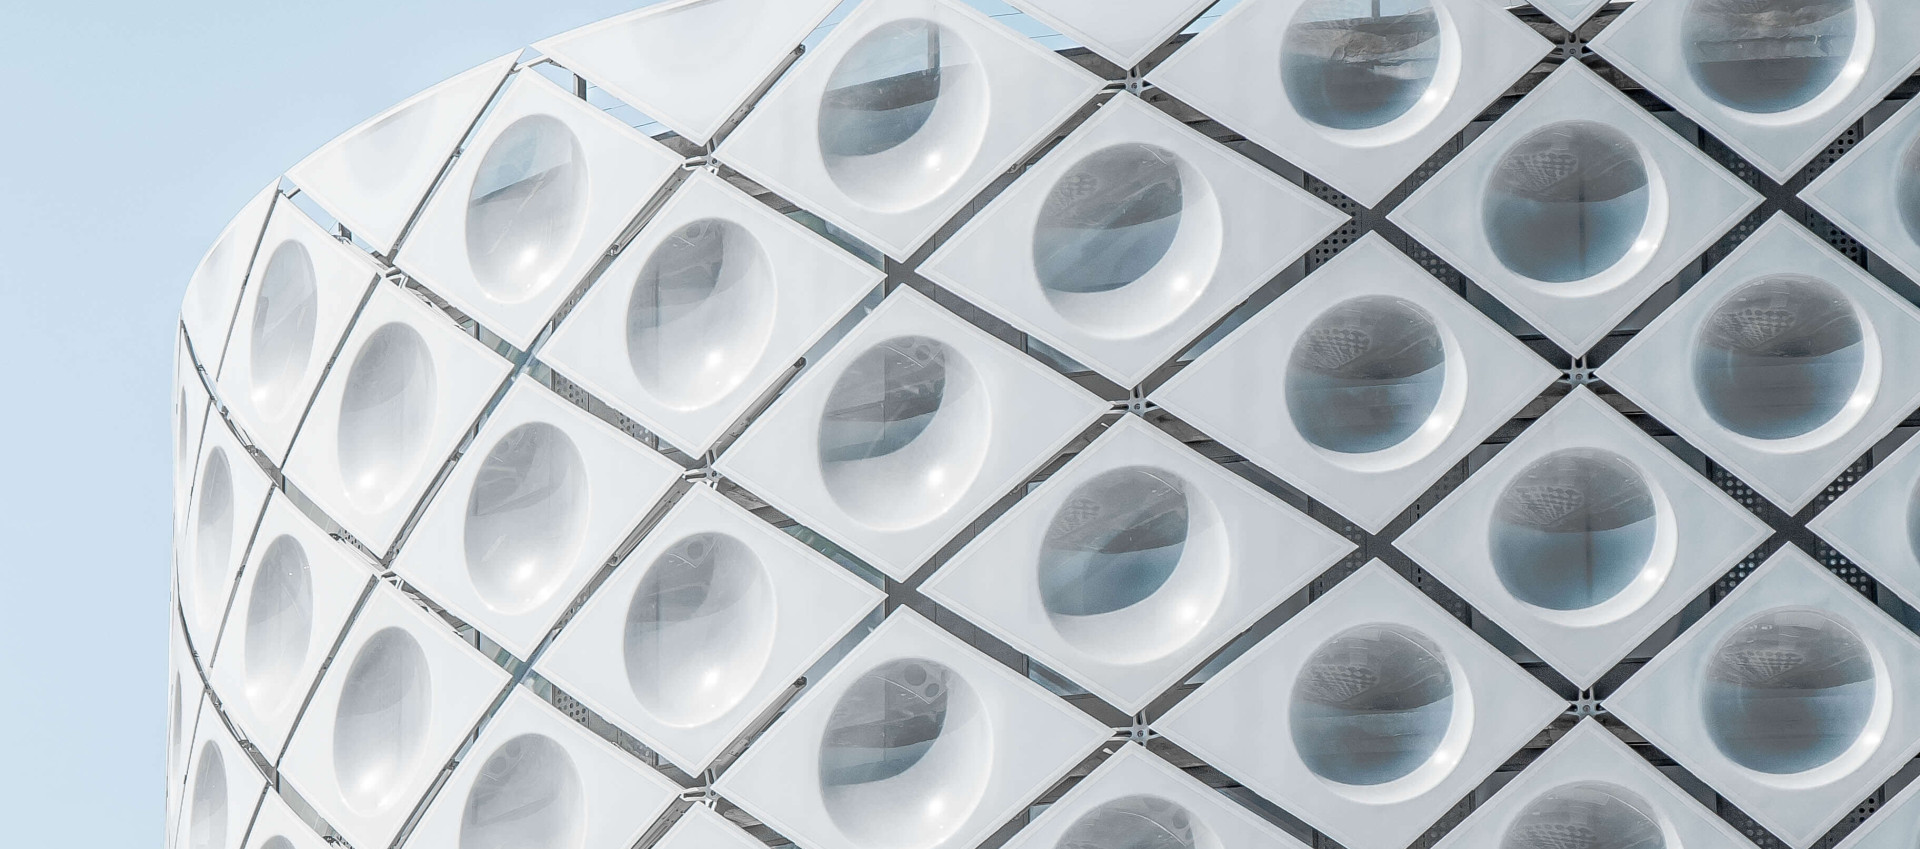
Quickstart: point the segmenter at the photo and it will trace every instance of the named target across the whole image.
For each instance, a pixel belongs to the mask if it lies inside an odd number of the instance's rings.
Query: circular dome
[[[1692,0],[1682,19],[1682,39],[1688,72],[1705,93],[1725,107],[1751,113],[1778,113],[1806,104],[1828,89],[1840,75],[1853,51],[1858,25],[1855,0]]]
[[[958,673],[934,661],[904,658],[884,663],[861,676],[840,697],[830,715],[820,747],[819,778],[824,808],[834,824],[856,845],[917,849],[941,843],[976,810],[986,789],[994,737],[977,694]]]
[[[1616,266],[1633,249],[1648,221],[1651,199],[1648,169],[1635,142],[1620,131],[1599,122],[1579,120],[1553,124],[1533,132],[1509,149],[1493,171],[1484,202],[1484,225],[1493,253],[1508,270],[1539,282],[1562,283],[1589,279]]]
[[[1706,672],[1703,699],[1707,731],[1721,753],[1741,766],[1761,773],[1784,775],[1810,771],[1834,761],[1851,749],[1865,731],[1876,699],[1877,675],[1869,648],[1851,628],[1815,610],[1784,609],[1764,613],[1737,629],[1714,651]]]
[[[1649,566],[1658,529],[1655,500],[1639,470],[1624,458],[1599,449],[1570,449],[1553,453],[1534,462],[1513,479],[1500,495],[1489,535],[1493,569],[1506,590],[1523,603],[1555,611],[1585,610],[1611,600],[1637,581]]]
[[[295,403],[304,400],[298,391],[312,351],[318,307],[316,276],[311,256],[304,246],[290,239],[274,250],[263,272],[254,308],[249,342],[251,353],[249,374],[252,403],[263,415],[278,420],[293,411]]]
[[[1041,544],[1037,567],[1040,598],[1049,621],[1064,640],[1081,652],[1113,663],[1139,663],[1162,657],[1188,644],[1211,619],[1225,593],[1228,576],[1223,542],[1217,538],[1217,524],[1209,505],[1178,476],[1156,468],[1133,466],[1108,471],[1076,487],[1056,511]]]
[[[415,639],[401,628],[388,627],[373,635],[355,655],[344,680],[334,718],[333,760],[336,780],[347,805],[357,813],[369,816],[399,803],[411,777],[421,767],[424,739],[430,720],[432,682],[428,661]]]
[[[703,219],[683,226],[665,238],[646,261],[632,289],[627,316],[627,353],[636,379],[648,393],[676,409],[697,409],[711,404],[738,388],[765,351],[774,318],[773,266],[758,240],[744,227],[723,219]]]
[[[570,755],[561,745],[541,734],[523,734],[504,743],[487,758],[467,795],[461,819],[459,849],[581,849],[587,810],[582,780]]]
[[[1898,174],[1894,175],[1898,214],[1909,238],[1920,243],[1920,138],[1915,138],[1901,157]]]
[[[313,596],[309,562],[298,540],[283,534],[268,545],[260,559],[248,601],[243,661],[246,698],[252,706],[264,712],[277,711],[294,694],[296,681],[309,648],[313,621]]]
[[[1167,324],[1190,307],[1211,278],[1221,242],[1218,211],[1205,180],[1171,151],[1147,144],[1123,144],[1099,150],[1075,163],[1053,186],[1039,212],[1033,240],[1033,263],[1044,297],[1062,317],[1082,329],[1105,337],[1140,336]]]
[[[483,293],[496,302],[518,304],[554,286],[581,236],[590,189],[585,155],[577,138],[564,122],[546,115],[529,115],[514,121],[494,140],[477,167],[467,206],[465,233],[468,262]]]
[[[184,388],[178,391],[176,431],[176,466],[185,467],[189,460],[189,431],[190,427],[187,396]]]
[[[856,519],[877,527],[902,528],[920,525],[950,508],[971,486],[988,445],[990,425],[987,393],[970,364],[956,351],[931,337],[896,337],[867,349],[846,366],[828,395],[819,427],[818,448],[823,483],[837,504]]]
[[[776,618],[770,580],[761,561],[745,543],[722,533],[700,533],[681,539],[654,560],[634,593],[626,617],[623,650],[628,682],[636,698],[655,718],[679,728],[714,722],[737,706],[760,678],[771,653]]]
[[[1834,419],[1847,406],[1862,380],[1866,357],[1863,328],[1853,306],[1837,289],[1818,279],[1797,275],[1774,275],[1746,284],[1719,303],[1704,325],[1694,347],[1693,374],[1701,402],[1715,422],[1733,432],[1756,439],[1784,439],[1806,434]]]
[[[1052,849],[1217,849],[1219,842],[1202,821],[1179,804],[1157,796],[1133,795],[1109,801],[1084,814],[1069,827]]]
[[[1498,849],[1665,849],[1667,844],[1662,828],[1646,811],[1646,803],[1634,792],[1611,784],[1581,783],[1555,789],[1532,801],[1509,826]]]
[[[285,837],[276,835],[260,845],[260,849],[295,849],[295,846]]]
[[[1323,779],[1350,786],[1376,786],[1404,778],[1429,761],[1442,743],[1455,717],[1455,696],[1451,673],[1440,649],[1424,637],[1394,626],[1374,625],[1352,629],[1324,643],[1308,660],[1295,683],[1291,699],[1291,734],[1296,748],[1308,769]]]
[[[435,368],[425,342],[414,329],[398,322],[382,326],[367,339],[350,367],[342,395],[337,437],[339,468],[350,502],[367,513],[382,510],[396,502],[424,459],[422,455],[435,423]]]
[[[588,492],[586,467],[573,441],[559,428],[543,422],[531,422],[512,429],[489,450],[475,477],[467,504],[463,533],[465,560],[474,588],[484,603],[502,613],[522,613],[548,601],[571,570],[588,518]]]
[[[987,123],[987,80],[976,56],[960,34],[925,19],[908,19],[885,23],[864,36],[848,50],[831,73],[819,106],[817,140],[829,178],[851,199],[870,207],[897,211],[921,206],[951,188],[975,160]]]
[[[193,586],[202,617],[214,615],[225,605],[235,526],[235,507],[232,474],[226,452],[216,445],[207,455],[197,492],[193,544],[195,569]]]
[[[176,756],[183,739],[184,725],[181,678],[177,670],[169,686],[170,710],[168,717],[168,730],[171,746],[169,757]]]
[[[223,757],[217,746],[210,742],[202,745],[198,766],[194,773],[187,847],[191,849],[223,849],[226,845],[226,836],[228,821],[228,790]]]
[[[1920,559],[1920,484],[1916,484],[1915,489],[1909,493],[1906,523],[1907,538],[1911,554],[1915,558]]]
[[[1309,325],[1292,351],[1285,370],[1285,393],[1292,423],[1311,444],[1337,453],[1360,454],[1385,450],[1406,441],[1427,424],[1439,404],[1445,382],[1445,347],[1435,322],[1424,310],[1405,300],[1384,296],[1365,296],[1337,304]]]
[[[1299,6],[1283,35],[1280,56],[1280,74],[1289,103],[1301,116],[1321,126],[1341,130],[1361,130],[1382,126],[1408,113],[1429,90],[1439,70],[1443,42],[1440,19],[1430,0],[1307,0]]]

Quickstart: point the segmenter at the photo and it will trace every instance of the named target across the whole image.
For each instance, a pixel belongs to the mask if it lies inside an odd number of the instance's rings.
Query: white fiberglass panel
[[[200,723],[194,738],[178,825],[179,845],[200,849],[238,849],[260,801],[265,779],[224,725],[214,716],[216,709],[210,700],[201,708],[210,720]]]
[[[1212,5],[1211,0],[1175,0],[1168,2],[1143,0],[1009,0],[1011,5],[1077,41],[1123,68],[1134,68]]]
[[[202,259],[188,283],[181,311],[181,319],[196,359],[209,374],[217,374],[226,352],[230,332],[244,284],[254,261],[270,209],[277,204],[278,180],[253,197],[227,225]]]
[[[1911,439],[1885,459],[1877,459],[1871,472],[1807,523],[1809,529],[1909,604],[1920,604],[1920,441]]]
[[[686,811],[655,847],[655,849],[761,849],[765,844],[748,834],[712,808],[696,805]]]
[[[1136,744],[1125,744],[1005,845],[1012,849],[1079,849],[1085,847],[1128,849],[1217,849],[1261,847],[1272,849],[1302,849],[1303,843]]]
[[[514,383],[452,471],[394,563],[394,570],[519,658],[529,657],[564,611],[625,538],[678,479],[682,468],[524,375]]]
[[[301,820],[275,790],[269,790],[262,798],[259,811],[248,831],[246,849],[327,849],[331,845],[316,833],[313,828]]]
[[[1915,697],[1920,639],[1791,544],[1771,557],[1708,614],[1606,700],[1607,709],[1790,845],[1802,849],[1821,837],[1865,796],[1920,752],[1920,720],[1907,708]]]
[[[1920,834],[1920,792],[1920,783],[1913,783],[1898,795],[1884,803],[1874,815],[1844,840],[1836,845],[1838,849],[1911,849],[1916,834]]]
[[[696,486],[685,495],[573,618],[537,664],[542,675],[691,774],[698,774],[790,684],[880,603],[880,592],[707,487]]]
[[[1130,713],[1139,711],[1218,648],[1353,549],[1352,545],[1286,504],[1211,463],[1137,417],[1125,417],[951,559],[921,587],[924,593]]]
[[[1816,178],[1799,194],[1809,205],[1872,250],[1875,256],[1911,279],[1920,279],[1920,102],[1910,102]]]
[[[1111,735],[1103,726],[908,610],[901,609],[798,700],[716,783],[716,790],[786,836],[808,846],[933,848],[974,844],[999,827]]]
[[[1565,708],[1566,703],[1377,560],[1344,581],[1216,675],[1153,724],[1156,729],[1181,746],[1345,845],[1357,849],[1404,847]]]
[[[216,412],[210,414],[184,529],[179,581],[180,601],[188,627],[188,636],[203,660],[210,660],[224,623],[237,574],[253,540],[272,482]]]
[[[175,333],[174,360],[174,384],[172,388],[173,482],[173,531],[181,533],[190,503],[189,495],[195,483],[198,456],[202,446],[202,431],[209,420],[218,415],[212,411],[211,400],[194,360],[184,330]]]

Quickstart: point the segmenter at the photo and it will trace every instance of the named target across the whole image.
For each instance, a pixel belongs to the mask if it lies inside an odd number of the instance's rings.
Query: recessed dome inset
[[[260,849],[295,849],[294,845],[285,837],[276,835],[261,845]]]
[[[1033,240],[1033,264],[1044,297],[1063,318],[1089,332],[1107,336],[1137,336],[1167,324],[1193,304],[1210,278],[1219,250],[1218,218],[1207,182],[1174,153],[1158,146],[1130,143],[1105,148],[1083,158],[1057,180],[1040,209]]]
[[[819,779],[824,807],[831,821],[857,845],[918,849],[940,843],[970,817],[982,798],[992,762],[992,733],[977,694],[960,675],[942,664],[921,658],[889,661],[859,677],[840,697],[828,720],[820,748]]]
[[[680,410],[707,406],[737,388],[761,357],[772,329],[774,300],[772,265],[758,240],[742,226],[722,219],[703,219],[685,225],[661,241],[640,271],[628,304],[626,344],[634,376],[651,395]]]
[[[761,561],[748,546],[733,537],[717,533],[698,533],[679,541],[655,560],[636,589],[626,615],[623,651],[628,681],[636,698],[657,720],[685,728],[710,722],[736,707],[758,680],[772,650],[775,614],[770,580]]]
[[[434,427],[436,370],[424,340],[412,327],[392,322],[377,329],[357,354],[348,372],[342,396],[337,437],[341,476],[350,500],[363,510],[376,511],[390,506],[423,462],[422,451]]]
[[[976,475],[989,441],[989,401],[971,365],[956,351],[932,338],[905,335],[875,345],[851,361],[828,394],[819,428],[818,449],[824,486],[841,508],[858,519],[880,527],[908,527],[924,523],[951,507],[964,494]]]
[[[1850,401],[1862,378],[1866,354],[1862,324],[1853,306],[1842,293],[1824,281],[1801,275],[1774,275],[1746,284],[1720,303],[1706,321],[1695,344],[1692,371],[1702,404],[1717,423],[1736,433],[1756,439],[1785,439],[1809,433],[1835,418]]]
[[[245,694],[250,704],[259,711],[275,711],[296,695],[304,697],[304,689],[295,694],[298,674],[305,662],[313,625],[313,592],[309,561],[299,542],[291,536],[280,536],[270,543],[259,560],[247,605],[247,626],[244,647]]]
[[[1217,849],[1217,840],[1201,821],[1180,804],[1156,796],[1134,795],[1112,800],[1083,815],[1066,830],[1055,844],[1054,849]]]
[[[957,33],[929,20],[907,19],[880,25],[849,49],[830,75],[818,111],[818,142],[829,178],[850,198],[875,208],[914,208],[952,187],[975,157],[986,125],[986,84],[984,71],[965,40]]]
[[[1785,775],[1811,771],[1838,759],[1854,746],[1865,731],[1875,703],[1878,678],[1869,648],[1851,628],[1815,610],[1784,609],[1761,614],[1729,635],[1714,652],[1707,666],[1702,701],[1708,735],[1722,754],[1739,765],[1761,773]]]
[[[1407,301],[1389,296],[1368,296],[1341,302],[1310,324],[1294,347],[1285,371],[1285,391],[1291,422],[1309,442],[1328,450],[1351,455],[1384,450],[1401,444],[1425,426],[1437,407],[1445,382],[1445,350],[1437,325],[1423,309]]]
[[[407,631],[392,626],[373,635],[360,649],[347,670],[334,719],[333,764],[342,799],[358,814],[373,815],[403,801],[399,795],[421,763],[425,735],[430,721],[431,671],[422,648]]]
[[[1614,785],[1599,783],[1581,783],[1555,789],[1531,802],[1510,825],[1498,849],[1665,849],[1667,843],[1661,826],[1647,813],[1645,801],[1632,791]]]
[[[1648,219],[1651,195],[1646,165],[1634,140],[1615,128],[1592,121],[1564,121],[1536,130],[1509,149],[1496,167],[1486,191],[1484,211],[1486,233],[1494,254],[1509,270],[1538,282],[1561,283],[1588,279],[1615,266],[1633,249]]]
[[[546,601],[566,576],[588,518],[587,470],[576,446],[563,430],[543,422],[523,424],[503,436],[488,453],[475,477],[465,513],[463,534],[466,568],[476,591],[486,605],[504,613],[522,612]]]
[[[503,744],[486,760],[467,795],[461,818],[459,849],[580,849],[583,843],[587,809],[583,784],[572,758],[560,744],[541,734],[524,734]]]
[[[1137,663],[1161,657],[1184,646],[1209,622],[1225,591],[1227,574],[1209,506],[1176,475],[1150,467],[1126,467],[1103,473],[1077,487],[1055,513],[1038,552],[1037,573],[1041,603],[1052,626],[1071,646],[1092,656],[1118,663]]]
[[[1523,603],[1550,610],[1568,611],[1592,608],[1617,596],[1635,582],[1648,567],[1658,529],[1654,499],[1640,471],[1617,454],[1595,449],[1570,449],[1542,457],[1520,473],[1500,495],[1489,538],[1494,570],[1506,590]]]
[[[189,442],[189,431],[190,427],[187,395],[183,386],[178,392],[176,431],[176,465],[183,468],[187,465],[190,447]]]
[[[1282,37],[1280,74],[1288,100],[1301,116],[1316,124],[1339,130],[1360,130],[1382,126],[1406,114],[1421,101],[1438,72],[1443,42],[1440,17],[1429,0],[1308,0],[1299,7]]]
[[[235,517],[234,490],[232,472],[225,450],[216,446],[209,453],[203,469],[197,493],[198,502],[194,530],[194,591],[203,615],[217,618],[226,600],[227,567],[232,553]]]
[[[294,403],[305,400],[295,396],[312,352],[318,311],[318,294],[315,269],[310,254],[301,243],[289,240],[274,250],[261,277],[252,317],[250,340],[251,360],[249,374],[252,404],[265,415],[278,419],[293,411]]]
[[[496,302],[509,304],[524,301],[554,285],[581,235],[589,186],[587,164],[580,142],[562,120],[538,114],[520,118],[498,136],[479,163],[467,205],[465,235],[468,260],[482,291]]]
[[[1911,142],[1900,159],[1899,172],[1893,176],[1896,188],[1896,202],[1900,219],[1910,238],[1920,243],[1920,137]]]
[[[1842,72],[1852,52],[1858,28],[1856,0],[1694,0],[1682,19],[1682,38],[1688,70],[1697,84],[1712,98],[1727,107],[1751,113],[1778,113],[1806,104],[1828,89]]]
[[[199,763],[194,775],[189,817],[190,821],[187,846],[191,849],[223,849],[226,845],[228,810],[228,790],[223,755],[215,744],[208,742],[201,749]]]
[[[1424,637],[1394,626],[1374,625],[1352,629],[1322,644],[1303,667],[1292,691],[1290,729],[1295,746],[1307,768],[1323,779],[1350,786],[1375,786],[1407,777],[1431,759],[1454,721],[1455,693],[1451,673],[1440,649]]]

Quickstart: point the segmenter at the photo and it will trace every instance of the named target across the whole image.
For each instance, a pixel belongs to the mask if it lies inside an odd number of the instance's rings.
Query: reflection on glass
[[[1099,151],[1076,163],[1054,186],[1041,209],[1033,246],[1035,270],[1050,299],[1057,293],[1077,294],[1107,292],[1133,284],[1159,264],[1172,246],[1182,221],[1183,195],[1179,159],[1168,150],[1146,144],[1124,144]]]
[[[1873,707],[1877,682],[1869,649],[1850,628],[1815,610],[1785,609],[1762,614],[1733,632],[1714,652],[1707,670],[1703,705],[1708,733],[1722,754],[1743,767],[1767,774],[1794,774],[1818,768],[1841,757],[1862,735]]]
[[[360,813],[376,813],[397,804],[423,753],[424,738],[430,719],[431,671],[424,654],[415,639],[400,627],[388,627],[374,634],[361,648],[346,671],[334,719],[333,760],[338,785],[348,806]]]
[[[742,226],[720,219],[703,219],[686,224],[669,235],[653,250],[635,281],[627,312],[627,354],[636,379],[647,389],[668,402],[694,408],[712,402],[737,387],[760,356],[772,315],[764,291],[769,264],[756,239]]]
[[[944,344],[924,337],[899,337],[874,346],[854,360],[842,374],[829,395],[820,429],[819,448],[822,461],[829,464],[864,460],[897,453],[918,438],[930,425],[943,407],[948,379],[947,360],[950,352]]]
[[[572,759],[561,745],[541,734],[523,734],[503,744],[484,761],[468,794],[461,817],[459,849],[579,849],[583,841],[583,824],[587,817],[582,781]]]
[[[1357,454],[1383,450],[1403,442],[1425,425],[1438,403],[1444,384],[1445,353],[1439,332],[1431,317],[1414,304],[1393,297],[1367,296],[1339,303],[1309,325],[1295,346],[1286,368],[1286,395],[1292,423],[1309,442],[1334,452]]]
[[[1390,626],[1363,626],[1334,637],[1311,655],[1294,686],[1291,703],[1291,736],[1304,763],[1315,775],[1340,784],[1363,786],[1381,785],[1410,775],[1430,759],[1446,735],[1454,715],[1454,689],[1450,672],[1439,648],[1418,634]]]
[[[588,517],[586,471],[578,449],[564,431],[544,422],[529,422],[510,430],[488,451],[474,479],[465,512],[463,536],[465,559],[475,589],[488,606],[504,612],[523,612],[548,600],[568,573]]]
[[[1069,827],[1055,844],[1054,849],[1200,849],[1200,835],[1205,834],[1205,826],[1196,820],[1191,813],[1177,803],[1156,796],[1134,795],[1111,800],[1084,814]]]
[[[1168,473],[1145,467],[1129,467],[1106,472],[1076,488],[1056,514],[1042,543],[1038,572],[1042,605],[1052,617],[1092,616],[1121,610],[1142,602],[1161,588],[1178,568],[1189,534],[1189,508],[1183,481]]]
[[[1308,120],[1333,129],[1356,130],[1380,126],[1402,116],[1417,104],[1430,86],[1438,68],[1442,44],[1439,19],[1429,0],[1307,0],[1296,12],[1283,37],[1280,72],[1287,96],[1294,109]]]
[[[1490,533],[1490,549],[1496,574],[1509,592],[1522,602],[1551,610],[1581,610],[1601,604],[1622,592],[1642,574],[1652,552],[1657,528],[1653,498],[1639,471],[1622,457],[1598,449],[1570,449],[1541,458],[1521,472],[1501,494]]]
[[[589,183],[585,155],[577,138],[564,122],[546,115],[529,115],[508,126],[486,152],[477,169],[468,202],[465,231],[468,260],[484,292],[495,301],[515,304],[552,286],[579,238]]]
[[[839,698],[828,718],[819,753],[819,781],[828,814],[856,843],[895,846],[929,846],[946,837],[973,812],[984,789],[990,744],[977,696],[958,674],[938,662],[910,658],[888,661],[861,676]]]
[[[1581,783],[1555,789],[1534,800],[1517,817],[1502,839],[1499,849],[1665,849],[1666,841],[1660,825],[1645,812],[1645,802],[1630,790],[1609,784]]]
[[[304,663],[311,636],[313,614],[310,566],[304,551],[294,537],[282,535],[269,544],[255,567],[258,571],[247,604],[247,626],[244,649],[245,695],[258,710],[271,711],[285,704],[294,693],[296,677]]]
[[[381,327],[370,336],[352,363],[342,394],[337,439],[341,476],[350,499],[364,510],[382,509],[399,497],[399,489],[422,461],[421,454],[431,433],[435,414],[435,371],[432,358],[417,330],[395,321]]]
[[[314,340],[318,298],[314,267],[308,251],[299,242],[287,241],[274,250],[262,275],[254,308],[249,342],[251,353],[249,376],[253,402],[262,414],[276,419],[287,414],[297,399],[297,385],[304,374]]]
[[[772,640],[772,600],[765,569],[749,547],[731,536],[702,532],[678,541],[653,561],[634,594],[627,613],[623,646],[626,675],[636,699],[659,719],[679,726],[708,722],[734,708],[758,679]]]
[[[1695,82],[1710,96],[1729,107],[1750,113],[1776,113],[1803,105],[1827,89],[1841,73],[1853,49],[1857,26],[1855,0],[1694,0],[1683,17],[1682,34],[1687,64]]]
[[[1774,275],[1747,284],[1718,305],[1701,330],[1693,358],[1695,382],[1707,412],[1724,428],[1755,439],[1783,439],[1809,433],[1834,418],[1847,404],[1860,381],[1865,361],[1864,331],[1852,306],[1839,291],[1823,281],[1799,275]]]
[[[1635,143],[1621,131],[1593,121],[1566,121],[1539,129],[1509,149],[1492,174],[1485,201],[1485,228],[1493,251],[1507,269],[1541,282],[1568,282],[1586,279],[1613,267],[1633,248],[1647,220],[1650,194],[1647,170]]]
[[[898,147],[923,129],[936,109],[943,85],[942,32],[938,25],[925,20],[900,20],[880,26],[851,48],[830,76],[820,109],[818,134],[821,151],[830,156],[869,156]]]

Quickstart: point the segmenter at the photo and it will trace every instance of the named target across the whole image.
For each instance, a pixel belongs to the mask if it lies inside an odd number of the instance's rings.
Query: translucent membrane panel
[[[224,608],[227,597],[227,568],[233,549],[235,510],[232,471],[225,451],[217,447],[208,453],[197,490],[196,522],[194,528],[194,592],[204,615],[218,616]]]
[[[1703,405],[1716,422],[1734,432],[1757,439],[1783,439],[1809,433],[1834,418],[1849,401],[1861,379],[1865,357],[1864,332],[1854,308],[1839,291],[1823,281],[1799,275],[1775,275],[1748,284],[1725,299],[1709,317],[1698,338],[1693,359],[1694,380]]]
[[[190,429],[187,394],[182,388],[178,393],[176,431],[176,461],[178,466],[184,468],[189,460],[189,429]]]
[[[170,711],[168,717],[168,727],[172,750],[177,751],[182,741],[184,723],[182,697],[182,681],[177,669],[170,686]]]
[[[280,536],[268,544],[258,563],[247,606],[247,625],[243,658],[246,697],[251,704],[262,711],[274,711],[296,696],[305,697],[307,682],[296,681],[310,645],[313,620],[313,595],[309,561],[300,543],[290,536]]]
[[[560,744],[540,734],[524,734],[505,743],[484,762],[466,798],[461,820],[459,849],[581,849],[587,812],[583,784],[572,758]]]
[[[1425,94],[1437,73],[1442,47],[1440,20],[1430,0],[1308,0],[1299,7],[1283,35],[1280,72],[1287,97],[1295,110],[1308,120],[1333,129],[1358,130],[1381,126],[1409,112]]]
[[[414,171],[417,162],[435,151],[421,143],[422,134],[432,131],[434,115],[444,104],[444,98],[429,97],[387,116],[368,128],[353,142],[339,148],[352,181],[363,190],[384,194]]]
[[[1920,560],[1920,485],[1917,485],[1915,490],[1909,494],[1909,502],[1907,512],[1906,528],[1908,543],[1914,557]]]
[[[840,697],[829,718],[821,744],[819,778],[826,811],[837,827],[860,846],[914,848],[938,844],[971,815],[983,795],[992,759],[991,732],[976,693],[956,672],[938,663],[918,658],[887,662],[862,676]]]
[[[841,507],[858,518],[880,526],[909,526],[921,523],[949,507],[964,493],[977,471],[989,438],[985,393],[965,359],[944,344],[925,336],[896,337],[874,346],[852,360],[828,395],[819,429],[818,448],[824,486]]]
[[[298,242],[286,241],[273,251],[262,276],[252,318],[250,380],[251,401],[263,414],[278,419],[294,411],[295,405],[306,400],[295,396],[313,349],[318,304],[315,270],[308,250]]]
[[[973,54],[960,36],[930,21],[910,18],[878,26],[848,50],[830,76],[818,112],[818,143],[830,178],[848,195],[861,202],[886,207],[919,205],[952,185],[971,163],[985,125],[985,80]]]
[[[771,652],[776,614],[766,569],[750,548],[732,536],[704,532],[684,538],[660,555],[648,568],[628,607],[623,646],[626,674],[635,697],[659,720],[682,728],[712,722],[738,705],[759,678]]]
[[[1920,138],[1916,138],[1908,147],[1901,159],[1900,172],[1895,175],[1898,212],[1907,232],[1916,242],[1920,242]]]
[[[1484,210],[1486,232],[1494,253],[1509,270],[1537,281],[1554,283],[1584,280],[1612,268],[1633,248],[1646,224],[1651,194],[1646,166],[1635,142],[1617,129],[1592,121],[1566,121],[1539,129],[1510,148],[1496,167],[1486,191]]]
[[[517,304],[553,286],[580,238],[589,177],[584,153],[578,140],[564,122],[546,115],[531,115],[519,119],[500,134],[486,152],[477,169],[468,203],[465,232],[469,262],[483,291],[497,302]]]
[[[352,362],[342,396],[337,439],[341,475],[349,498],[362,510],[375,511],[390,506],[423,461],[422,453],[435,425],[435,369],[427,346],[416,330],[401,323],[386,324],[375,331]]]
[[[764,351],[773,320],[772,265],[757,239],[741,226],[718,218],[688,223],[662,241],[643,266],[630,297],[627,316],[627,353],[636,379],[655,397],[680,409],[707,406],[737,388]]]
[[[487,606],[506,613],[520,613],[547,601],[567,574],[588,518],[587,472],[577,447],[564,431],[542,421],[521,425],[503,436],[487,454],[474,480],[467,504],[463,534],[465,561],[474,587]]]
[[[1033,263],[1045,297],[1066,319],[1095,331],[1143,331],[1162,324],[1187,307],[1199,295],[1206,275],[1196,269],[1169,269],[1167,274],[1152,273],[1169,261],[1185,217],[1186,191],[1180,158],[1163,148],[1142,144],[1124,144],[1100,150],[1076,163],[1053,187],[1040,211],[1033,242]]]
[[[1555,789],[1530,803],[1509,827],[1498,849],[1664,849],[1667,845],[1661,826],[1645,812],[1646,804],[1636,793],[1617,786],[1598,783],[1583,783]]]
[[[1121,797],[1106,803],[1083,815],[1070,826],[1055,845],[1053,849],[1213,849],[1215,841],[1204,825],[1182,806],[1160,797],[1145,795]]]
[[[1384,450],[1405,441],[1424,426],[1438,404],[1445,381],[1445,349],[1437,326],[1425,311],[1410,302],[1386,296],[1367,296],[1340,303],[1310,324],[1293,349],[1285,374],[1286,396],[1292,423],[1309,442],[1335,452],[1357,454]]]
[[[335,717],[333,756],[337,782],[348,805],[360,814],[374,814],[403,801],[398,794],[410,776],[420,767],[424,736],[430,719],[431,675],[425,655],[413,637],[400,628],[390,627],[377,633],[363,645],[346,672]]]
[[[1727,107],[1751,113],[1777,113],[1805,104],[1824,92],[1839,76],[1852,52],[1857,26],[1856,0],[1693,0],[1683,17],[1682,34],[1686,61],[1693,79],[1707,94]]]
[[[228,790],[223,756],[217,746],[210,742],[202,746],[197,769],[194,774],[189,816],[188,849],[224,849],[227,840]]]
[[[1508,592],[1524,603],[1551,610],[1567,611],[1591,608],[1617,596],[1639,578],[1650,562],[1658,526],[1654,499],[1641,473],[1628,461],[1610,452],[1590,448],[1556,452],[1533,463],[1511,482],[1500,496],[1489,534],[1494,570]]]
[[[1375,625],[1353,629],[1331,639],[1315,651],[1301,671],[1291,698],[1291,735],[1305,765],[1318,776],[1337,783],[1355,786],[1379,785],[1405,777],[1426,763],[1438,748],[1451,725],[1455,711],[1452,678],[1440,649],[1422,636],[1395,627]]]
[[[1810,771],[1836,760],[1855,744],[1866,727],[1875,700],[1877,679],[1869,649],[1851,629],[1817,611],[1786,609],[1765,613],[1739,628],[1716,649],[1707,668],[1702,705],[1709,735],[1720,751],[1732,761],[1757,772],[1784,775]]]
[[[1130,467],[1108,471],[1077,487],[1055,513],[1038,553],[1037,576],[1043,609],[1057,632],[1080,651],[1117,662],[1136,662],[1162,656],[1186,644],[1209,619],[1224,592],[1225,570],[1216,557],[1203,553],[1188,557],[1189,543],[1208,524],[1191,509],[1186,483],[1174,474],[1148,467]]]

